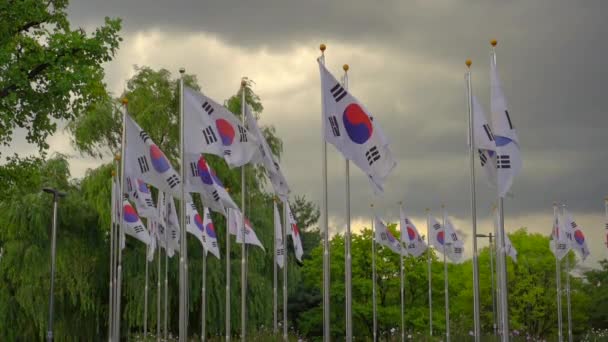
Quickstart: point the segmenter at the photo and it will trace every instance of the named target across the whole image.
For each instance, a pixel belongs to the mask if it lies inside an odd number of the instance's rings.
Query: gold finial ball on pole
[[[349,65],[348,64],[344,64],[343,66],[343,70],[346,72],[348,72],[349,68]]]
[[[126,106],[127,104],[128,106],[128,99],[125,97],[124,96],[121,100],[122,105]]]
[[[497,40],[496,39],[492,39],[490,42],[490,43],[494,48],[497,44]]]
[[[244,79],[242,79],[241,84],[242,87],[246,87],[247,83],[248,82]]]
[[[467,59],[465,62],[466,66],[469,68],[471,67],[472,63],[471,59]]]
[[[322,53],[326,50],[326,45],[324,44],[320,44],[319,48]]]
[[[183,67],[182,67],[179,69],[179,73],[182,74],[186,73],[185,72],[185,68]]]
[[[114,157],[115,162],[116,161],[120,161],[121,157],[121,156],[120,154],[116,154]]]

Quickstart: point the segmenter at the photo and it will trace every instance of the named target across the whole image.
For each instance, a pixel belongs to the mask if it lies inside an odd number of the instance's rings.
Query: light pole
[[[53,324],[54,286],[55,267],[56,245],[57,217],[58,202],[60,197],[64,197],[66,194],[55,189],[46,187],[42,190],[48,193],[53,194],[53,200],[54,204],[53,211],[52,236],[51,245],[51,281],[50,285],[49,308],[49,314],[47,335],[46,338],[48,342],[52,342],[54,338],[53,337]]]
[[[490,259],[491,285],[492,301],[493,325],[493,331],[495,336],[497,335],[496,312],[495,292],[494,283],[494,266],[493,253],[494,255],[493,246],[493,239],[495,236],[491,233],[487,234],[476,234],[476,238],[489,238],[489,243],[490,251],[489,249]]]

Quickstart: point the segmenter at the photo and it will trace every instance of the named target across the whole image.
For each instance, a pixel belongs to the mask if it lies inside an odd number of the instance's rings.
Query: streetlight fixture
[[[57,220],[57,213],[59,198],[66,196],[66,193],[61,192],[52,188],[46,187],[42,189],[45,192],[53,195],[53,203],[54,201],[53,210],[52,235],[51,242],[51,282],[50,286],[49,307],[49,312],[48,327],[46,339],[49,342],[53,342],[53,316],[54,294],[55,261],[56,251],[56,242]]]

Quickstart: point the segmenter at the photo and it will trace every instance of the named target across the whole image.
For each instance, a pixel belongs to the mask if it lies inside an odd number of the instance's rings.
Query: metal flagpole
[[[425,210],[427,214],[427,252],[428,274],[428,287],[429,309],[429,320],[430,336],[433,336],[433,321],[432,300],[432,278],[431,267],[432,263],[430,246],[431,248],[430,239],[431,230],[430,227],[430,211],[428,208]]]
[[[570,289],[570,264],[569,257],[570,251],[566,255],[566,261],[565,265],[566,269],[566,289],[567,309],[568,331],[568,341],[571,342],[573,341],[572,328],[571,302]],[[562,204],[562,217],[565,212],[565,204]]]
[[[605,244],[608,249],[608,197],[605,197],[604,202],[605,200],[605,221],[606,219],[605,226]]]
[[[324,342],[330,342],[330,257],[330,247],[328,223],[328,207],[327,174],[327,143],[325,139],[325,130],[321,133],[322,141],[322,209],[321,214],[322,216],[321,225],[323,237],[323,322]],[[325,59],[324,52],[326,48],[325,44],[321,44],[320,47],[321,54],[320,59],[321,63],[325,64]],[[321,99],[323,102],[323,90],[321,90]],[[322,127],[325,128],[325,122],[322,120]]]
[[[125,167],[126,135],[126,120],[128,100],[124,98],[122,99],[123,109],[123,116],[122,139],[121,149],[120,186],[120,192],[119,196],[120,202],[120,207],[119,211],[120,215],[120,221],[117,247],[118,261],[116,277],[117,277],[116,292],[115,319],[116,321],[115,328],[115,341],[120,341],[121,299],[122,266],[122,241],[124,237],[122,233],[124,231],[123,208],[125,173]]]
[[[184,181],[186,177],[185,154],[184,146],[185,142],[184,129],[184,80],[185,68],[180,68],[180,101],[179,105],[180,111],[180,161],[181,159],[180,171],[181,181],[180,186],[181,190],[180,221],[181,225],[180,232],[180,267],[179,271],[180,277],[179,317],[179,342],[186,342],[188,333],[188,321],[187,294],[188,290],[187,259],[187,246],[186,213],[185,192]]]
[[[447,237],[445,227],[446,221],[445,212],[445,208],[442,204],[443,220],[442,222],[444,234],[443,252],[444,274],[444,283],[445,305],[445,316],[446,338],[446,342],[450,342],[450,326],[449,305],[448,272],[448,267],[446,259],[446,245],[448,245],[447,241]]]
[[[404,342],[405,340],[405,327],[404,304],[405,295],[404,290],[404,268],[403,253],[404,249],[403,240],[404,235],[403,226],[403,222],[401,222],[400,227],[400,242],[402,249],[400,256],[400,294],[401,306],[400,310],[401,318],[401,341]],[[402,202],[399,201],[400,209],[402,209]]]
[[[285,342],[289,341],[288,340],[288,318],[287,314],[288,298],[288,275],[287,271],[288,261],[288,254],[286,253],[287,249],[286,247],[287,241],[288,217],[288,205],[289,205],[287,197],[283,203],[283,211],[284,209],[283,217],[284,221],[282,233],[283,233],[284,255],[283,278],[283,338]]]
[[[498,224],[494,224],[494,243],[493,248],[495,260],[493,266],[495,266],[496,283],[497,287],[495,288],[496,302],[496,323],[494,329],[496,335],[500,334],[502,337],[502,324],[501,313],[500,292],[501,276],[500,267],[500,263],[499,261],[500,257],[498,249],[499,240],[498,231]],[[492,210],[492,215],[498,215],[498,207],[494,206]],[[493,221],[497,219],[493,217]]]
[[[563,341],[562,329],[562,313],[561,290],[561,267],[559,258],[555,255],[556,277],[556,290],[558,318],[558,341],[561,342]],[[558,214],[559,216],[557,205],[555,202],[553,206],[554,212],[554,222],[558,222]],[[555,244],[556,253],[557,253],[557,245],[558,243],[556,239]]]
[[[169,270],[168,262],[169,258],[167,252],[168,247],[168,243],[166,238],[167,220],[165,219],[165,257],[165,270],[164,293],[164,340],[168,342],[168,268]],[[164,206],[164,210],[166,210],[166,206]],[[167,216],[165,213],[165,218]]]
[[[493,331],[495,336],[497,335],[496,308],[495,288],[494,271],[494,257],[495,249],[493,241],[493,237],[492,233],[488,233],[489,237],[490,247],[489,251],[490,257],[490,262],[491,284],[492,297],[493,325]]]
[[[161,336],[161,246],[157,242],[157,327],[156,332],[157,330],[156,336],[157,342],[160,342]],[[156,227],[155,232],[158,232],[158,227]],[[158,223],[154,222],[152,223],[156,225]],[[153,237],[156,238],[158,237]]]
[[[202,318],[201,323],[201,337],[202,341],[206,341],[206,313],[207,309],[206,296],[206,278],[207,256],[207,251],[203,249],[203,259],[202,264],[203,271],[202,276],[201,305]]]
[[[111,184],[112,194],[111,213],[112,213],[110,233],[110,245],[111,249],[110,256],[110,271],[109,294],[109,307],[108,314],[109,318],[108,323],[108,340],[112,342],[113,332],[113,309],[114,305],[115,267],[115,241],[116,231],[115,227],[116,223],[114,220],[116,215],[115,214],[116,207],[114,202],[116,201],[115,197],[120,195],[114,193],[114,177],[116,177],[116,156],[113,161],[112,180],[112,186]]]
[[[375,260],[376,256],[375,247],[376,241],[375,243],[376,238],[374,220],[373,208],[373,204],[371,204],[372,214],[371,226],[372,228],[372,291],[373,313],[373,342],[377,342],[377,324],[376,301],[376,264]]]
[[[274,229],[274,234],[273,247],[274,251],[273,262],[273,333],[275,336],[278,332],[278,283],[277,262],[278,258],[277,255],[278,251],[277,246],[277,242],[276,229]],[[278,222],[276,222],[275,211],[277,200],[276,196],[273,200],[273,215],[275,222],[275,227]]]
[[[231,340],[231,298],[230,294],[231,290],[230,288],[231,272],[231,259],[230,255],[231,251],[230,247],[230,235],[228,223],[229,219],[226,219],[226,230],[226,284],[225,313],[225,341],[228,342]],[[226,190],[229,191],[229,189]]]
[[[475,172],[475,139],[473,131],[474,129],[474,122],[472,103],[471,66],[472,62],[469,58],[466,62],[467,70],[465,75],[467,90],[467,103],[469,119],[469,150],[470,174],[471,196],[471,211],[473,243],[473,294],[474,328],[474,338],[476,342],[480,342],[480,321],[479,286],[479,268],[478,259],[477,238],[476,195]]]
[[[144,304],[143,326],[143,336],[145,341],[147,334],[147,326],[148,306],[148,302],[149,280],[149,264],[147,259],[147,255],[145,255],[145,271]]]
[[[352,266],[351,243],[351,224],[350,201],[350,173],[349,168],[350,164],[348,158],[345,161],[345,172],[346,194],[346,221],[345,244],[345,284],[346,316],[346,341],[348,342],[352,341]],[[347,63],[342,66],[344,71],[343,86],[348,91],[348,71],[349,67]]]
[[[500,308],[501,328],[502,332],[501,337],[501,341],[508,342],[509,338],[509,326],[508,303],[506,257],[504,241],[505,241],[504,222],[504,214],[503,197],[499,196],[498,200],[499,222],[498,232],[499,254],[498,259],[500,276],[499,281]],[[491,41],[492,49],[492,56],[494,64],[496,65],[496,58],[495,47],[497,43],[496,39]]]
[[[245,223],[246,212],[245,199],[246,184],[245,183],[245,164],[241,168],[241,194],[242,224],[240,233],[242,238],[241,255],[241,337],[242,341],[246,341],[247,315],[246,309],[247,281],[246,251],[245,230],[246,230]],[[242,91],[241,104],[241,115],[242,125],[245,126],[246,86],[246,81],[244,78],[241,82]]]

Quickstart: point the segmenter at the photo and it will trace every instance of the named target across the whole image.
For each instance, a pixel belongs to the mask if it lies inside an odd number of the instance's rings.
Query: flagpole
[[[497,246],[499,240],[498,231],[498,224],[494,224],[494,243],[493,247],[495,260],[493,266],[495,266],[497,288],[495,288],[496,302],[496,321],[494,329],[496,334],[500,334],[502,337],[502,321],[501,317],[500,288],[501,280],[500,265],[499,258],[500,260],[499,252]],[[492,215],[498,215],[498,207],[495,205],[492,210]],[[500,218],[501,217],[495,216],[499,219],[493,218],[497,223]]]
[[[157,330],[157,342],[160,342],[161,336],[161,276],[161,246],[157,242],[157,249],[158,247],[157,254]],[[158,241],[158,231],[156,226],[155,233],[157,236],[155,237]],[[154,222],[152,223],[155,225],[158,223]]]
[[[350,164],[347,158],[345,162],[346,199],[345,203],[346,209],[346,221],[345,244],[345,278],[346,322],[346,341],[348,342],[352,341],[352,266],[351,243],[351,228],[350,195]],[[348,89],[348,72],[349,68],[348,64],[343,64],[344,75],[342,84],[346,91]]]
[[[499,196],[498,200],[499,222],[498,232],[499,254],[498,260],[500,277],[499,276],[500,302],[500,310],[501,326],[502,330],[501,339],[502,342],[509,342],[509,327],[507,281],[506,258],[504,240],[505,242],[504,221],[504,214],[503,197]],[[496,57],[495,48],[497,44],[496,40],[491,40],[493,62],[496,66]]]
[[[230,287],[231,273],[230,261],[231,263],[230,252],[231,254],[230,238],[230,234],[228,224],[228,220],[227,218],[226,229],[226,291],[225,314],[225,341],[228,342],[231,340],[231,298],[230,294],[231,290]],[[226,189],[228,192],[229,190],[227,187]]]
[[[112,215],[111,219],[110,236],[110,245],[111,249],[110,254],[110,271],[109,294],[109,307],[108,314],[109,318],[108,325],[108,340],[111,341],[113,340],[113,317],[114,319],[113,310],[114,305],[115,267],[115,241],[116,231],[115,227],[116,223],[115,221],[114,223],[116,206],[115,205],[116,201],[115,196],[120,195],[114,193],[114,177],[116,177],[116,161],[118,157],[116,155],[113,161],[113,166],[111,179],[112,183],[111,186],[113,197],[112,195],[111,211]]]
[[[605,203],[605,221],[606,219],[605,226],[605,240],[606,238],[605,244],[608,249],[608,197],[605,197],[604,201]]]
[[[427,252],[428,274],[428,287],[429,309],[429,318],[430,336],[433,336],[433,322],[432,299],[432,277],[431,268],[432,264],[431,257],[431,253],[430,246],[431,248],[430,239],[430,232],[431,234],[430,225],[430,209],[426,208],[427,218]]]
[[[400,311],[401,319],[401,341],[404,342],[405,340],[405,327],[404,304],[404,300],[405,296],[404,289],[404,271],[403,248],[403,239],[404,235],[403,226],[403,222],[401,222],[400,227],[400,243],[402,247],[402,251],[400,255],[400,293],[401,307]],[[402,209],[402,202],[399,202],[400,209]]]
[[[445,316],[446,338],[446,342],[450,342],[450,325],[449,306],[448,271],[448,267],[446,257],[446,251],[447,239],[446,222],[445,207],[446,206],[442,205],[443,219],[443,223],[442,221],[444,235],[443,252],[444,274],[444,283],[445,305]]]
[[[494,269],[494,257],[495,249],[494,244],[493,237],[492,233],[488,233],[490,246],[489,250],[490,258],[490,262],[491,284],[492,299],[493,323],[493,328],[494,336],[497,336],[497,322],[496,317],[497,313],[496,306],[495,290]]]
[[[474,129],[474,121],[472,105],[471,65],[472,63],[469,58],[466,62],[467,69],[465,75],[467,90],[467,103],[469,119],[469,150],[470,174],[471,196],[471,213],[472,225],[473,245],[473,279],[474,333],[474,338],[476,342],[480,342],[480,322],[479,287],[479,269],[478,258],[477,239],[476,194],[475,171],[475,139],[473,131]]]
[[[285,342],[289,341],[288,340],[288,318],[287,314],[288,298],[288,275],[287,271],[288,261],[288,254],[286,253],[287,229],[289,223],[288,220],[288,206],[289,204],[287,198],[283,201],[283,208],[284,212],[283,215],[284,221],[282,233],[283,233],[284,255],[283,278],[283,338]],[[294,248],[295,250],[295,243]],[[291,233],[294,234],[294,232]]]
[[[274,248],[273,265],[273,334],[277,336],[278,330],[278,283],[277,260],[278,262],[277,253],[278,253],[277,244],[276,227],[274,231],[273,250]],[[275,223],[275,228],[277,223],[275,213],[277,200],[276,196],[273,200],[273,215]]]
[[[187,248],[185,191],[184,182],[186,178],[185,153],[184,147],[185,143],[185,138],[184,134],[185,130],[184,117],[184,80],[185,68],[179,68],[180,76],[180,101],[179,105],[180,111],[180,173],[181,179],[180,186],[181,190],[180,221],[182,226],[180,230],[180,281],[179,314],[179,342],[186,342],[188,333],[188,321],[187,294],[188,290]]]
[[[573,341],[572,330],[572,324],[571,307],[570,284],[570,262],[569,257],[570,251],[566,255],[566,261],[565,265],[566,269],[566,289],[567,309],[568,331],[568,341],[571,342]],[[565,213],[565,204],[562,204],[562,217]]]
[[[325,132],[321,132],[322,142],[322,213],[321,211],[322,218],[321,225],[323,237],[323,322],[324,342],[330,342],[330,257],[330,247],[328,223],[328,213],[327,168],[327,143],[325,139]],[[322,64],[325,64],[325,57],[324,52],[326,49],[326,44],[321,44],[320,49],[321,53],[320,60]],[[323,102],[323,91],[322,89],[321,99]],[[322,122],[322,127],[324,127],[326,123]]]
[[[165,270],[164,293],[164,340],[167,341],[168,339],[168,267],[169,269],[168,262],[169,258],[167,253],[168,243],[166,238],[167,220],[165,219],[165,234],[164,232],[165,238]],[[164,206],[164,210],[166,210],[166,206]]]
[[[557,256],[558,240],[554,238],[555,242],[555,250],[556,254],[555,256],[556,278],[556,290],[558,318],[558,341],[563,342],[562,329],[562,314],[561,291],[561,272],[560,261]],[[558,212],[557,203],[554,202],[553,206],[554,214],[554,222],[558,222]],[[559,229],[559,226],[556,228]]]
[[[145,255],[145,281],[144,294],[145,292],[144,299],[144,306],[143,327],[143,334],[144,340],[146,339],[147,331],[147,326],[148,306],[148,302],[149,280],[149,264],[147,259],[147,255]],[[149,220],[147,220],[147,223],[149,223]]]
[[[201,337],[202,341],[206,341],[206,313],[207,309],[206,296],[206,279],[207,257],[207,251],[203,248],[202,275],[202,283],[201,298],[202,296],[201,305],[202,318],[201,325]]]
[[[120,215],[120,224],[119,228],[117,249],[118,257],[118,263],[116,277],[117,275],[115,315],[116,322],[115,327],[115,341],[120,341],[121,299],[122,266],[122,243],[124,227],[123,203],[124,193],[125,172],[126,132],[126,119],[128,102],[127,98],[122,98],[123,110],[123,121],[122,134],[121,155],[120,162],[121,160],[120,175],[120,192],[119,197],[120,203],[120,207],[119,211]]]
[[[246,309],[247,282],[246,249],[245,232],[246,228],[245,223],[246,212],[245,199],[246,184],[245,183],[245,164],[241,168],[241,196],[242,218],[242,230],[240,233],[242,237],[241,256],[241,337],[242,341],[246,341],[247,316]],[[245,78],[241,82],[242,91],[241,96],[241,114],[242,125],[245,126],[245,116],[246,86],[247,84]]]
[[[372,212],[372,218],[371,222],[372,232],[372,291],[373,313],[373,342],[377,342],[377,323],[376,302],[376,265],[375,258],[376,252],[375,250],[376,238],[374,220],[374,213],[373,204],[370,205]]]

